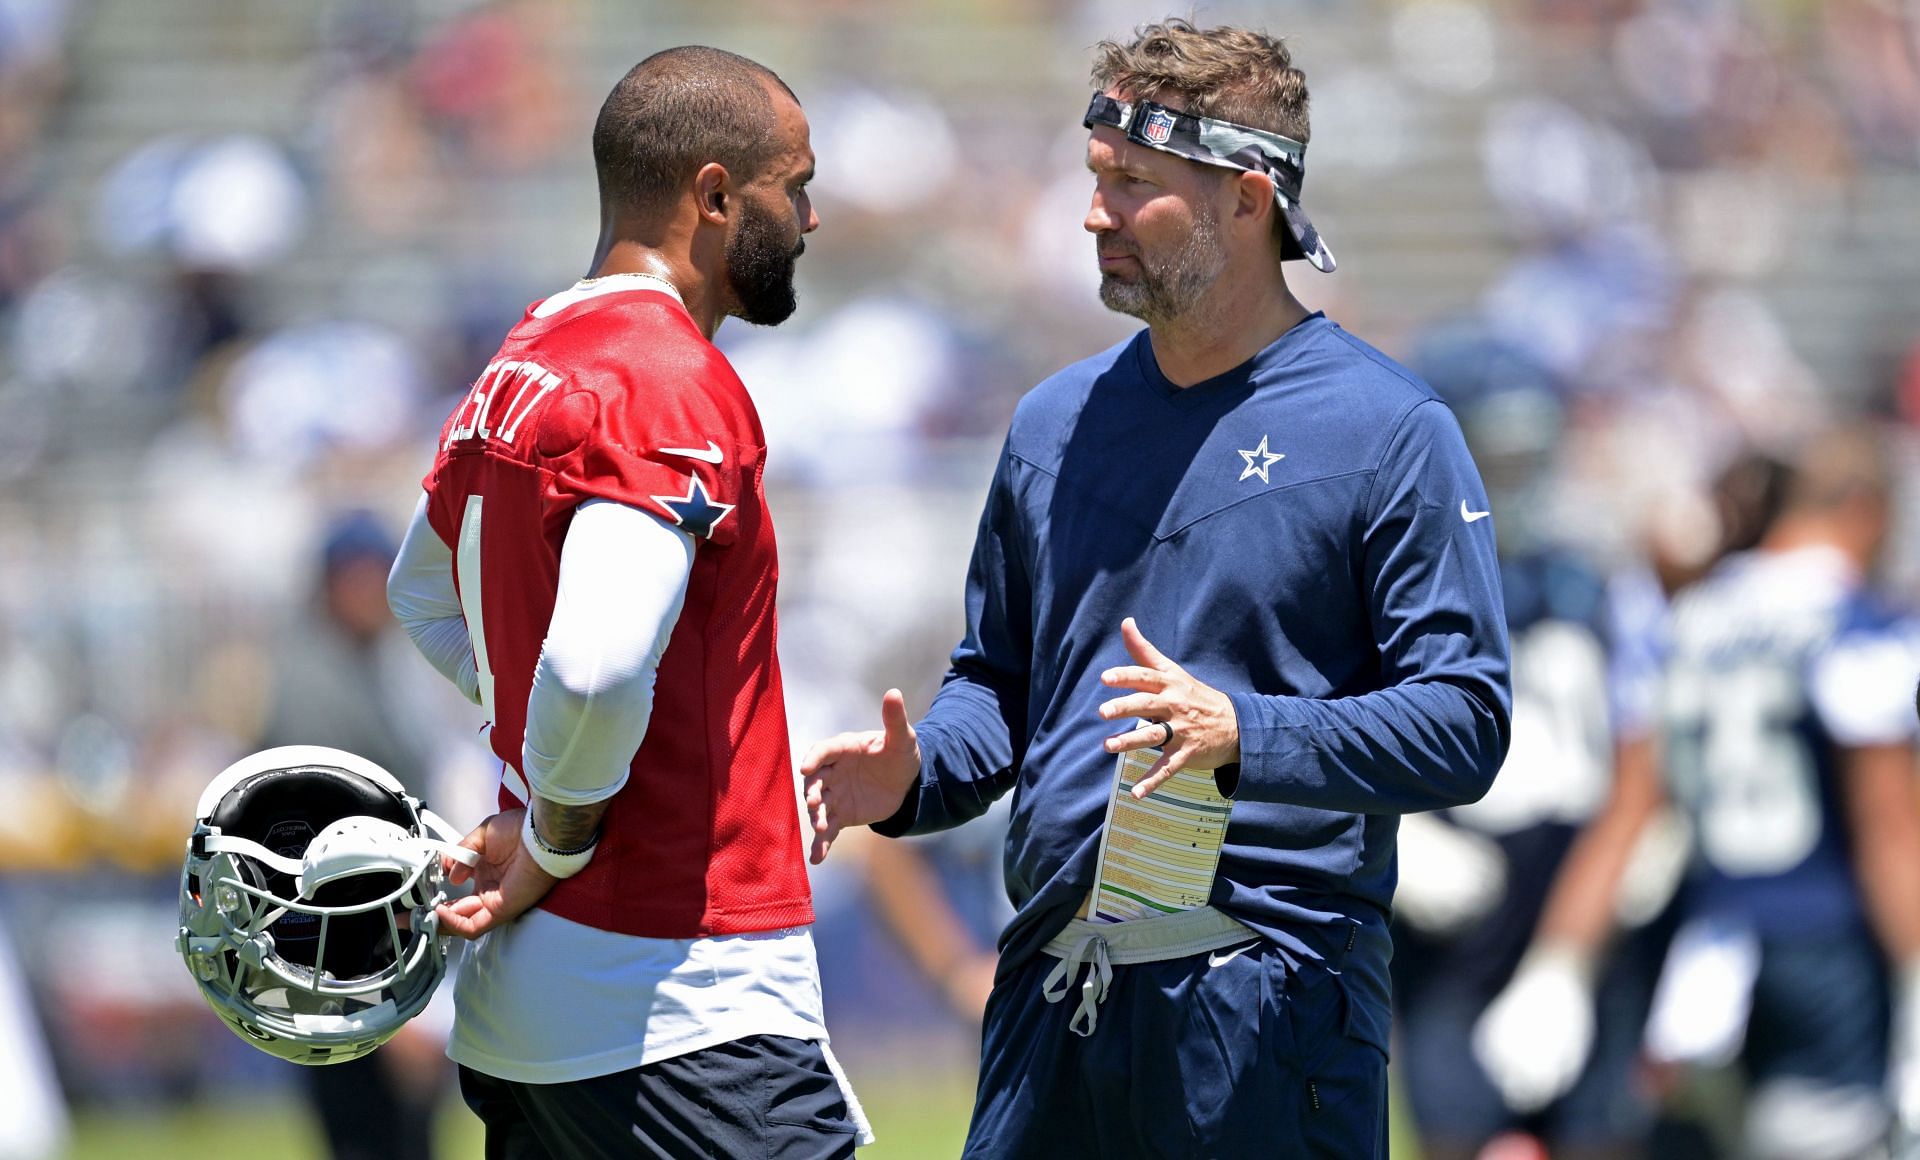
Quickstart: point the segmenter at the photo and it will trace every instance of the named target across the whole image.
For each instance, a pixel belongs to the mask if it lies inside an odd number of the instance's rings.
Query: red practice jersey
[[[641,508],[697,537],[686,598],[657,674],[653,712],[627,784],[610,802],[596,856],[584,872],[560,882],[540,905],[554,914],[603,930],[676,939],[776,929],[811,922],[776,644],[777,547],[762,488],[765,442],[756,409],[731,367],[672,295],[625,289],[585,297],[543,317],[530,309],[445,424],[433,470],[425,478],[431,526],[454,551],[456,580],[471,636],[494,750],[509,768],[499,794],[503,810],[523,803],[522,745],[533,674],[555,603],[562,544],[576,506],[597,497]]]

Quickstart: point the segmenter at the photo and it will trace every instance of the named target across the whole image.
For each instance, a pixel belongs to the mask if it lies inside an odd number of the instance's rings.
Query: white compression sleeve
[[[584,805],[609,798],[625,785],[631,762],[648,728],[656,673],[684,601],[695,550],[693,538],[641,510],[609,501],[589,501],[576,509],[563,544],[556,601],[529,698],[522,766],[532,793],[561,805]]]
[[[479,703],[480,695],[472,644],[455,587],[451,551],[430,525],[427,516],[427,499],[422,494],[389,575],[387,592],[389,607],[417,648],[435,669],[452,682],[470,702]]]

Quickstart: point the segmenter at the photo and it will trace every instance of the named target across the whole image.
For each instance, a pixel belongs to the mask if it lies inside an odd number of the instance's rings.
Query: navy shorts
[[[842,1094],[817,1042],[761,1034],[620,1072],[565,1083],[531,1084],[502,1080],[460,1067],[461,1095],[485,1126],[486,1160],[580,1160],[629,1157],[812,1160],[853,1157],[855,1132]]]
[[[1823,938],[1763,938],[1743,1059],[1749,1081],[1756,1085],[1779,1079],[1807,1080],[1833,1088],[1881,1089],[1887,1076],[1891,994],[1884,957],[1870,931],[1860,928]]]
[[[1083,1037],[1068,1028],[1079,996],[1078,978],[1062,1003],[1045,1002],[1041,982],[1060,960],[1039,954],[996,982],[985,1013],[980,1081],[965,1155],[979,1160],[1278,1157],[1375,1158],[1386,1156],[1386,1056],[1379,1047],[1354,1037],[1352,1010],[1341,978],[1311,963],[1296,972],[1270,942],[1236,953],[1230,949],[1159,962],[1117,966],[1092,1035]]]

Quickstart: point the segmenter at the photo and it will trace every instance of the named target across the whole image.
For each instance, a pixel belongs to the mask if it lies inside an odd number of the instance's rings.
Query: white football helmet
[[[211,1007],[236,1033],[263,1051],[303,1065],[331,1064],[363,1056],[386,1041],[426,1006],[445,974],[445,942],[433,908],[448,897],[442,854],[472,865],[478,856],[456,845],[460,836],[378,765],[347,752],[316,746],[290,746],[263,751],[238,761],[213,780],[198,802],[181,883],[181,918],[176,944]]]

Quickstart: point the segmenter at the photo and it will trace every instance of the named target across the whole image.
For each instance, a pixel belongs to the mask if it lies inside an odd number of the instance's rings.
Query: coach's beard
[[[1133,280],[1124,280],[1112,271],[1102,271],[1100,301],[1111,310],[1141,319],[1152,327],[1186,316],[1222,273],[1227,259],[1220,241],[1217,219],[1208,207],[1195,215],[1193,227],[1178,251],[1157,263],[1136,247],[1110,244],[1102,238],[1097,247],[1102,256],[1128,255],[1138,260],[1141,269]]]
[[[798,308],[794,284],[796,260],[804,250],[804,238],[789,249],[779,220],[743,199],[741,225],[728,244],[726,254],[728,283],[739,305],[736,316],[751,324],[773,326],[787,320]]]

